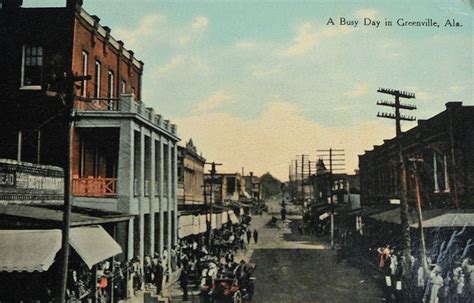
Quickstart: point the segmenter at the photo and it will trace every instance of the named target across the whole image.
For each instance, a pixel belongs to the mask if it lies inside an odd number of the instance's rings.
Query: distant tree
[[[261,187],[261,194],[263,199],[267,199],[281,193],[281,181],[274,177],[268,172],[266,173],[260,177]]]

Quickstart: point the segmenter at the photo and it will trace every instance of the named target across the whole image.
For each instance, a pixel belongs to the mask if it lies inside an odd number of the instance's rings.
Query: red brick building
[[[114,38],[109,27],[100,25],[98,17],[90,15],[81,8],[82,0],[68,0],[66,7],[44,8],[21,8],[21,0],[3,0],[0,11],[0,43],[2,47],[2,55],[0,59],[0,105],[2,109],[2,132],[0,136],[1,141],[7,144],[0,149],[0,157],[57,165],[63,150],[55,139],[64,128],[60,117],[65,116],[61,100],[50,96],[47,91],[56,89],[56,79],[65,73],[76,75],[89,75],[93,78],[78,85],[76,95],[91,98],[118,98],[122,93],[134,95],[136,100],[141,100],[141,79],[143,72],[143,62],[136,59],[133,52],[126,49],[123,42]],[[118,104],[113,101],[97,100],[91,103],[76,102],[76,108],[114,106]]]
[[[417,174],[419,179],[424,208],[472,208],[474,204],[473,194],[474,190],[474,157],[472,151],[474,147],[474,106],[463,106],[461,102],[448,102],[446,106],[446,110],[426,120],[418,120],[418,125],[397,137],[390,139],[359,156],[359,160],[361,191],[361,202],[366,205],[372,205],[381,206],[399,200],[401,195],[399,150],[401,146],[410,175],[408,179],[408,203],[413,208],[416,204],[416,194],[415,187],[413,159],[417,159]]]
[[[0,114],[0,158],[64,167],[66,151],[72,146],[72,206],[104,211],[117,212],[133,215],[127,223],[118,224],[113,233],[124,252],[123,258],[130,259],[137,256],[143,261],[145,255],[162,254],[166,248],[169,256],[178,239],[177,178],[177,127],[150,108],[141,99],[143,63],[136,59],[133,52],[125,48],[123,42],[114,38],[109,28],[100,24],[98,17],[90,15],[83,9],[81,0],[67,0],[65,7],[45,8],[23,8],[21,0],[0,0]],[[68,139],[68,124],[71,114],[60,93],[61,79],[64,74],[78,76],[89,75],[91,79],[76,83],[74,106],[74,126],[71,146]]]

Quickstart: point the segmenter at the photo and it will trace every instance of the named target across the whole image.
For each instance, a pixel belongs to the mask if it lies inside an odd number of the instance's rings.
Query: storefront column
[[[149,211],[149,228],[150,248],[148,254],[153,257],[155,250],[155,225],[156,199],[156,168],[155,153],[156,155],[155,146],[155,134],[152,132],[150,140],[150,161],[150,183],[149,202],[150,206]]]
[[[159,144],[160,152],[159,177],[159,224],[160,228],[159,233],[159,252],[161,257],[163,256],[164,244],[164,188],[163,184],[164,178],[164,151],[163,138],[161,135]]]
[[[145,201],[144,190],[145,190],[144,186],[145,182],[144,178],[145,172],[145,139],[144,128],[142,125],[140,128],[140,157],[139,170],[138,183],[139,189],[138,191],[139,197],[139,254],[140,260],[143,266],[144,256],[144,243],[145,221]]]
[[[167,238],[168,260],[168,267],[171,272],[171,255],[172,241],[171,237],[172,229],[172,211],[173,207],[172,202],[172,165],[171,166],[172,157],[171,153],[172,153],[171,141],[168,141],[167,149],[168,149],[167,157],[166,161],[168,178],[167,187],[167,224],[168,228],[167,231],[168,233]]]
[[[178,245],[178,195],[177,197],[178,189],[178,182],[177,178],[178,174],[178,165],[177,160],[178,148],[176,143],[174,144],[173,153],[173,158],[172,160],[174,164],[173,177],[174,182],[173,183],[173,200],[174,212],[173,210],[174,218],[174,224],[173,228],[174,232],[174,245]]]
[[[128,254],[128,260],[130,260],[134,258],[134,218],[131,218],[128,223],[128,240],[127,238],[128,246],[127,250]]]

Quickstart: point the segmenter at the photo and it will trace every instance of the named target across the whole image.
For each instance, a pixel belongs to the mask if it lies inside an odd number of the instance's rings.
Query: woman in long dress
[[[434,276],[432,277],[431,281],[432,285],[430,299],[430,303],[438,303],[439,301],[438,294],[439,290],[443,285],[443,278],[441,277],[441,273],[438,271],[436,271]]]

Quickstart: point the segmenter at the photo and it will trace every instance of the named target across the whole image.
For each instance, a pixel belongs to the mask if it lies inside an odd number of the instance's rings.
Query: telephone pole
[[[63,214],[62,237],[60,269],[60,273],[59,277],[60,281],[59,290],[57,295],[59,302],[66,302],[66,296],[67,278],[69,255],[69,242],[70,220],[71,215],[72,185],[71,165],[72,159],[72,140],[75,118],[74,102],[76,98],[75,89],[76,82],[83,82],[91,79],[91,75],[73,76],[72,72],[67,73],[65,72],[52,83],[54,91],[47,89],[46,94],[51,97],[57,97],[63,102],[65,110],[65,121],[67,128],[66,137],[64,141],[65,156],[63,165],[64,177],[64,203]]]
[[[330,234],[331,248],[334,248],[334,212],[333,177],[333,171],[343,171],[344,169],[345,153],[344,149],[333,149],[331,148],[327,150],[317,150],[318,158],[324,161],[328,159],[329,165],[329,182],[330,202],[331,208],[330,225],[331,223]]]
[[[209,220],[206,220],[207,225],[208,245],[209,249],[211,249],[212,239],[212,225],[213,203],[214,187],[213,188],[216,171],[216,166],[219,166],[223,164],[221,163],[217,163],[213,162],[206,162],[205,164],[211,165],[211,170],[209,170],[211,177],[210,187],[209,206],[207,211],[206,218],[209,218]]]
[[[386,106],[391,107],[395,109],[395,113],[377,113],[377,117],[392,119],[394,119],[396,123],[396,137],[401,136],[401,121],[414,121],[417,119],[413,116],[407,116],[400,113],[400,109],[407,110],[415,110],[417,106],[409,104],[404,104],[400,103],[400,98],[411,99],[415,99],[415,94],[409,92],[383,88],[379,88],[377,92],[394,96],[395,98],[395,102],[383,101],[377,101],[377,105]],[[405,256],[411,256],[411,248],[410,229],[408,219],[407,182],[407,173],[406,164],[404,159],[402,143],[400,141],[398,155],[400,163],[401,184],[400,207],[400,214],[403,242],[403,252]]]
[[[416,110],[416,106],[409,104],[404,104],[400,103],[400,98],[414,99],[416,94],[408,92],[396,90],[383,88],[378,88],[377,92],[394,96],[396,100],[393,102],[381,100],[377,101],[377,105],[391,107],[395,109],[395,113],[391,113],[381,112],[377,113],[377,117],[392,119],[394,119],[396,124],[396,138],[401,134],[401,121],[414,121],[417,119],[413,116],[407,116],[400,113],[400,109],[407,110]]]

